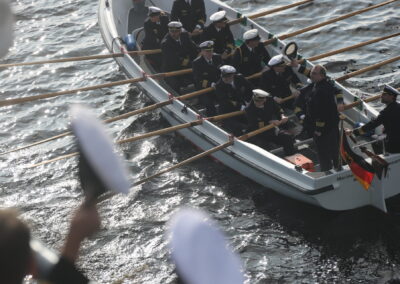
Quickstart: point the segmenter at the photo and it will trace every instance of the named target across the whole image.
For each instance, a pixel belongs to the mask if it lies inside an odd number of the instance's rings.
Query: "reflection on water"
[[[389,201],[390,215],[385,215],[371,208],[345,212],[329,212],[288,199],[258,185],[209,159],[204,159],[167,174],[134,189],[129,198],[117,196],[100,204],[100,211],[103,217],[103,228],[97,236],[85,243],[79,263],[91,278],[101,283],[143,283],[175,283],[175,278],[163,237],[166,222],[179,206],[193,206],[203,208],[219,223],[242,258],[249,283],[385,283],[391,279],[398,279],[399,257],[400,202],[397,198]],[[77,164],[75,159],[65,160],[31,170],[25,166],[75,150],[74,138],[68,137],[0,157],[0,207],[17,206],[34,231],[34,235],[58,250],[65,235],[70,215],[82,198],[76,174]],[[1,63],[7,63],[106,53],[97,24],[97,3],[90,1],[34,1],[20,0],[13,3],[16,14],[16,41],[9,54]],[[2,108],[0,123],[0,152],[64,132],[68,127],[68,106],[73,103],[83,103],[93,108],[100,118],[108,118],[151,104],[136,87],[120,86]],[[39,94],[120,80],[125,78],[112,59],[18,67],[0,70],[2,99]],[[399,31],[398,16],[399,3],[397,3],[291,38],[299,44],[301,54],[308,57]],[[133,181],[198,153],[189,143],[179,136],[169,134],[126,145],[120,148],[128,163]],[[258,19],[260,23],[279,36],[381,1],[341,1],[323,0]],[[400,51],[397,37],[382,42],[320,60],[334,78],[397,55]],[[384,83],[394,83],[398,88],[400,63],[397,62],[345,81],[344,85],[357,93],[373,94],[381,89]],[[151,112],[110,124],[110,133],[120,139],[168,126],[157,112]],[[293,3],[287,0],[267,1],[227,0],[227,4],[246,14]]]

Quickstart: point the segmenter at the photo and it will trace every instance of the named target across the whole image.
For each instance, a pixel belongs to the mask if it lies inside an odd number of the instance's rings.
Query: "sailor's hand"
[[[270,120],[269,123],[274,125],[275,126],[279,126],[280,125],[280,121],[278,120]]]
[[[294,60],[291,60],[290,65],[291,67],[298,68],[299,64],[297,60],[296,59],[292,59]]]
[[[345,129],[345,134],[349,136],[352,135],[353,131],[352,129],[346,128]]]
[[[284,124],[288,122],[288,117],[284,116],[283,115],[281,121],[280,119],[280,124]]]
[[[241,111],[245,110],[246,106],[245,105],[241,105],[240,111],[241,109]]]
[[[300,91],[299,90],[295,90],[291,92],[293,93],[291,94],[295,97],[293,98],[297,98],[300,94]]]
[[[264,66],[261,72],[262,72],[262,73],[270,70],[270,67],[268,66]]]
[[[229,54],[227,50],[226,50],[221,54],[221,58],[224,60],[228,58],[229,58],[230,54],[230,52]]]
[[[273,98],[275,101],[276,102],[280,104],[281,102],[282,104],[282,98],[277,97],[273,97]]]
[[[202,32],[202,30],[198,28],[196,28],[192,31],[191,36],[196,36],[201,34]]]
[[[337,109],[340,113],[341,112],[345,110],[345,105],[342,103],[337,105]]]
[[[319,135],[320,137],[322,133],[318,131],[314,131],[314,135],[319,137]]]
[[[214,82],[212,82],[211,85],[212,89],[213,87],[215,91],[216,88],[216,83]]]

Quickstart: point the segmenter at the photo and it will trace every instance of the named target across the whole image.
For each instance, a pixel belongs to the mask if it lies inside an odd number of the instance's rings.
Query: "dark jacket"
[[[162,41],[161,46],[163,60],[162,69],[165,72],[191,68],[191,64],[194,58],[196,58],[198,51],[196,44],[191,40],[187,32],[182,32],[180,38],[180,43],[176,42],[168,33]]]
[[[271,97],[267,97],[267,98],[264,104],[264,108],[257,108],[254,103],[252,100],[250,104],[245,110],[249,128],[247,130],[252,131],[263,127],[269,125],[271,120],[281,120],[283,114],[283,110],[275,100]],[[265,134],[270,135],[274,135],[274,128],[265,132]]]
[[[192,66],[195,85],[197,89],[201,89],[210,87],[213,82],[216,83],[220,77],[220,72],[219,67],[221,66],[222,62],[221,56],[215,53],[212,57],[212,64],[208,63],[203,56],[200,56],[194,60]]]
[[[249,49],[245,43],[244,43],[239,47],[235,50],[232,60],[232,64],[236,69],[239,72],[245,76],[249,76],[261,71],[263,67],[262,62],[267,66],[269,59],[270,61],[270,56],[264,45],[260,41],[260,44],[251,51]]]
[[[185,29],[190,32],[192,32],[197,24],[203,28],[206,21],[206,16],[204,0],[191,0],[191,6],[184,0],[175,0],[172,7],[171,14],[171,21],[180,21]]]
[[[292,91],[291,92],[290,85],[292,84],[296,86],[300,86],[300,81],[297,76],[294,72],[291,67],[287,66],[282,74],[278,74],[272,69],[263,72],[260,83],[260,88],[266,91],[273,97],[284,98],[291,95]]]
[[[212,23],[206,27],[203,32],[202,37],[202,41],[212,40],[214,43],[214,52],[221,54],[225,51],[232,52],[234,49],[234,38],[232,33],[228,24],[222,29],[218,31],[213,23]]]
[[[383,109],[376,118],[372,120],[360,128],[355,129],[354,133],[357,135],[363,134],[365,132],[372,130],[378,126],[383,124],[384,128],[384,133],[386,133],[386,143],[387,151],[393,153],[400,153],[400,104],[396,102],[392,102]]]
[[[168,16],[164,15],[161,15],[159,24],[155,23],[154,23],[149,19],[151,18],[147,18],[144,24],[144,28],[145,36],[143,42],[143,49],[159,49],[161,45],[161,42],[165,36],[168,32],[168,26],[169,20]]]
[[[240,110],[241,106],[244,105],[251,100],[252,95],[252,91],[254,87],[249,81],[240,74],[236,74],[234,77],[234,86],[224,83],[221,78],[216,85],[216,92],[217,100],[219,104],[219,110],[220,114],[222,114]]]
[[[315,127],[315,131],[321,132],[323,134],[328,132],[334,128],[338,127],[339,118],[339,114],[337,110],[337,102],[336,95],[341,94],[341,90],[334,85],[334,81],[328,78],[316,83],[312,83],[303,90],[309,90],[309,97],[306,103],[306,116]]]

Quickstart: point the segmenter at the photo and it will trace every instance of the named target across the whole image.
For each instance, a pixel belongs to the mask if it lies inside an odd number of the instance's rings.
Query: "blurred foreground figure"
[[[30,243],[31,241],[30,230],[27,225],[18,218],[17,213],[13,210],[0,210],[0,283],[9,284],[20,284],[26,275],[31,275],[35,278],[39,277],[40,264],[37,260],[35,252],[31,248]],[[53,267],[48,271],[47,280],[53,283],[73,283],[77,284],[84,283],[90,282],[81,272],[77,270],[74,264],[78,257],[79,249],[83,240],[92,235],[100,228],[100,218],[95,204],[89,204],[86,203],[78,208],[71,222],[69,232],[67,236],[59,258]]]
[[[170,239],[169,245],[172,253],[172,258],[175,264],[180,281],[186,284],[244,284],[244,278],[239,257],[228,248],[225,237],[208,215],[201,211],[193,209],[182,209],[172,219],[169,225],[168,232]]]

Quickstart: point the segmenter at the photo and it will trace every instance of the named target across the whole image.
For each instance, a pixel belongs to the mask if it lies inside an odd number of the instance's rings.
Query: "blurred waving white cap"
[[[168,227],[168,232],[170,239],[169,245],[172,253],[172,258],[175,264],[180,277],[183,279],[185,284],[244,284],[244,278],[239,257],[235,254],[229,248],[224,236],[213,221],[203,211],[187,208],[179,211],[171,220]]]

